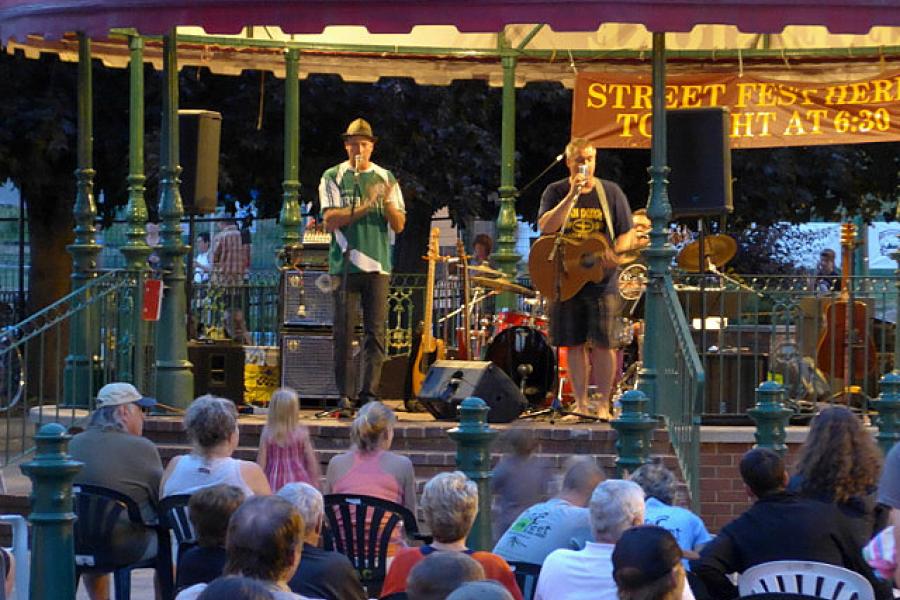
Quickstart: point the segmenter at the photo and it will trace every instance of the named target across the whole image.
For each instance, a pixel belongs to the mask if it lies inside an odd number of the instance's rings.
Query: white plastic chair
[[[800,561],[773,561],[754,566],[739,576],[738,583],[739,592],[741,597],[764,593],[777,592],[800,594],[814,598],[833,600],[874,600],[875,596],[872,586],[862,575],[842,567],[824,563]]]
[[[26,519],[19,515],[0,515],[0,523],[7,523],[12,527],[13,541],[12,554],[15,558],[16,568],[14,593],[16,600],[24,600],[29,598],[30,572],[30,561],[28,529]]]

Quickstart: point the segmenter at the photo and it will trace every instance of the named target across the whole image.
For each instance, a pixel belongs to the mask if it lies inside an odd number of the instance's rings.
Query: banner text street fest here
[[[766,80],[755,76],[732,74],[706,74],[669,77],[665,95],[667,109],[696,109],[721,107],[729,111],[731,148],[746,148],[898,141],[900,137],[900,71],[874,78],[847,83],[811,83]],[[652,88],[648,77],[582,71],[578,76],[573,97],[572,137],[586,137],[602,148],[644,148],[650,146]]]

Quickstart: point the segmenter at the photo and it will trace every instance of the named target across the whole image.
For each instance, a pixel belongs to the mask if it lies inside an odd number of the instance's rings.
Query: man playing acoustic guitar
[[[542,195],[538,224],[542,235],[554,234],[564,227],[563,234],[566,238],[580,240],[597,236],[609,243],[609,249],[598,260],[602,261],[604,277],[599,281],[589,281],[570,299],[550,305],[550,331],[553,344],[568,348],[568,366],[575,402],[575,412],[591,415],[588,394],[588,382],[596,383],[598,408],[596,415],[602,419],[610,419],[610,397],[615,375],[617,336],[620,306],[617,284],[617,254],[648,245],[649,220],[644,216],[633,217],[625,194],[616,183],[594,177],[596,150],[589,141],[577,137],[566,146],[565,155],[570,177],[549,184]]]

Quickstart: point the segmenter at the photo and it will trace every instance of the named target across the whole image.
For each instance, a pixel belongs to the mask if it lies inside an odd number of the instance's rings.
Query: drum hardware
[[[489,277],[498,278],[504,278],[504,273],[498,270],[492,268],[486,265],[467,265],[467,270],[470,271],[483,274]]]
[[[640,263],[633,263],[621,270],[618,276],[618,287],[620,295],[624,300],[633,301],[640,299],[646,289],[648,279],[647,276],[648,270],[646,266]]]
[[[733,237],[723,234],[715,234],[704,237],[685,246],[678,255],[677,264],[686,271],[693,272],[709,271],[708,263],[720,268],[725,266],[735,255],[737,251],[737,244]]]
[[[474,296],[469,303],[469,308],[470,312],[474,309],[476,305],[491,297],[499,294],[501,292],[495,291],[484,292],[482,289],[476,289]],[[466,306],[460,306],[460,307],[437,320],[437,324],[442,324],[448,320],[462,313]]]
[[[510,292],[528,297],[536,297],[536,292],[526,287],[513,283],[505,279],[493,279],[486,277],[477,276],[472,278],[472,282],[477,286],[483,287],[503,292]]]

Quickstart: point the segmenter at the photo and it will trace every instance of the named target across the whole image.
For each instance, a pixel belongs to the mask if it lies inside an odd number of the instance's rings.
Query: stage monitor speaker
[[[316,280],[328,272],[324,270],[289,270],[282,273],[282,304],[283,326],[288,327],[331,327],[333,323],[333,299],[331,292],[323,292],[316,284]]]
[[[221,116],[218,112],[202,110],[179,110],[179,161],[183,169],[181,176],[181,194],[185,214],[211,214],[216,211],[218,182],[221,124]]]
[[[282,334],[281,351],[281,367],[282,385],[296,390],[304,407],[318,407],[323,405],[319,401],[339,398],[340,394],[334,378],[333,345],[333,338],[330,332],[318,335],[312,332],[305,332],[301,334]],[[358,344],[354,343],[353,368],[361,374],[361,355]]]
[[[506,423],[515,420],[525,407],[526,403],[519,389],[506,373],[490,361],[438,360],[430,367],[422,386],[418,399],[437,420],[458,420],[458,405],[468,396],[480,397],[489,407],[487,418],[490,423]]]
[[[205,343],[199,342],[189,342],[188,347],[188,359],[193,364],[194,382],[194,397],[209,394],[229,399],[238,404],[243,403],[244,389],[244,370],[245,364],[244,349],[242,345],[228,342]]]
[[[730,119],[728,111],[723,108],[667,110],[667,160],[670,167],[668,193],[673,217],[698,217],[722,215],[733,211],[731,164],[729,139]]]

